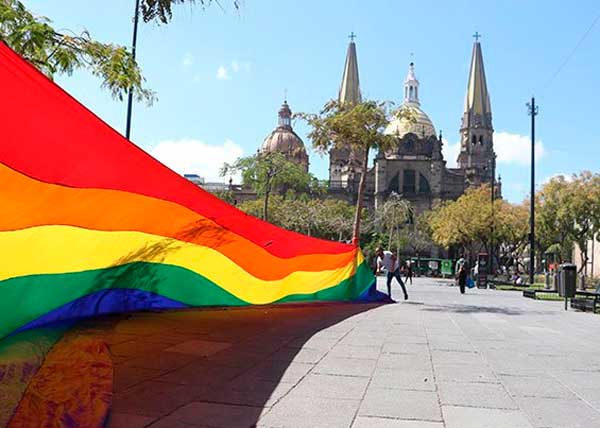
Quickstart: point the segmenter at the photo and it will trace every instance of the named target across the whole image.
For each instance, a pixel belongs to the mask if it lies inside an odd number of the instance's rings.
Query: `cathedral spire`
[[[409,63],[409,69],[406,77],[404,83],[404,103],[416,105],[420,105],[418,96],[419,82],[416,77],[414,67],[414,62]]]
[[[350,42],[348,47],[345,65],[338,100],[340,104],[361,102],[361,98],[358,67],[356,48],[354,41],[355,36],[353,32],[350,36]]]
[[[478,114],[484,117],[491,116],[491,110],[490,99],[487,87],[485,72],[481,47],[479,40],[480,34],[474,33],[475,41],[473,45],[472,56],[465,102],[465,114],[469,114],[473,116]]]
[[[486,180],[490,172],[489,168],[490,162],[494,162],[495,156],[493,148],[493,133],[491,105],[487,85],[479,33],[475,33],[466,95],[464,112],[462,120],[461,133],[461,150],[458,157],[458,164],[461,169],[477,169],[480,174],[479,180]]]

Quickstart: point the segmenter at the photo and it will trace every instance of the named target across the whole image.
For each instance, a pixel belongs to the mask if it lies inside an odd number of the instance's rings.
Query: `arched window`
[[[475,145],[477,143],[477,139],[475,135],[473,135],[472,138],[472,145]]]
[[[415,87],[415,99],[419,98],[418,97],[418,87]]]
[[[414,170],[408,170],[408,169],[403,171],[403,175],[402,192],[405,194],[414,194],[416,191],[416,175]]]
[[[388,192],[394,192],[399,193],[399,174],[397,173],[391,180],[388,186]]]
[[[414,89],[411,85],[409,88],[409,99],[412,99],[413,97],[413,89]]]
[[[426,193],[430,193],[430,187],[428,181],[424,175],[420,173],[419,176],[419,193],[425,194]]]
[[[483,142],[482,136],[479,136],[479,142],[482,146]]]

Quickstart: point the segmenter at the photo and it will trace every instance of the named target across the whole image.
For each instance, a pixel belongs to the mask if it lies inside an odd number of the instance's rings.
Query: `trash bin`
[[[561,297],[570,298],[574,297],[576,292],[577,274],[577,269],[576,265],[568,263],[560,264],[559,271],[559,283],[558,292]]]

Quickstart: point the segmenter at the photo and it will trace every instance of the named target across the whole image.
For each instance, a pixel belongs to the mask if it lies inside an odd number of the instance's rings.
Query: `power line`
[[[543,90],[550,86],[550,85],[558,75],[571,59],[579,48],[583,42],[587,37],[596,24],[600,19],[600,14],[598,14],[594,20],[579,40],[575,46],[569,54],[557,69],[547,82],[542,89]]]

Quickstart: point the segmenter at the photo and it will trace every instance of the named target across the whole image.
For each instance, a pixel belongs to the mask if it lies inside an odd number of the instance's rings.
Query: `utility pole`
[[[535,255],[535,118],[538,113],[538,106],[536,106],[534,97],[531,97],[531,103],[526,104],[528,108],[528,113],[531,117],[531,173],[530,216],[530,225],[529,240],[530,250],[529,273],[530,286],[534,283]]]
[[[133,98],[133,88],[130,86],[128,96],[127,116],[126,125],[126,133],[125,135],[128,140],[130,139],[131,127],[132,112]],[[132,50],[132,56],[135,61],[136,55],[137,33],[138,28],[139,14],[139,0],[136,0],[135,4],[134,25],[133,33]]]
[[[495,252],[494,243],[495,221],[495,209],[494,205],[495,199],[495,166],[496,156],[494,153],[490,160],[491,164],[491,225],[490,248],[490,275],[494,276],[494,260]]]

